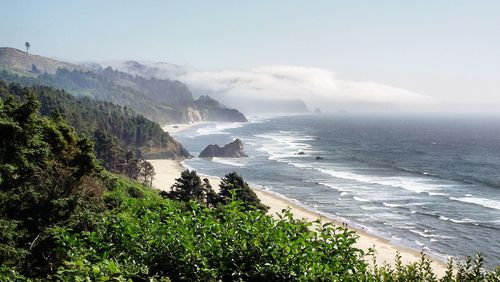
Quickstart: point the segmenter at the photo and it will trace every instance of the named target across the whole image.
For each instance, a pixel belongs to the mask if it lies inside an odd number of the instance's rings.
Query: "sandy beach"
[[[385,263],[393,264],[397,252],[400,252],[403,264],[420,260],[420,255],[419,251],[394,245],[387,240],[368,233],[363,230],[350,227],[348,228],[355,230],[359,238],[356,246],[361,249],[367,250],[373,246],[377,253],[377,264],[381,265]],[[320,218],[325,222],[332,222],[341,227],[342,222],[337,221],[333,218],[327,218],[318,213],[306,209],[286,199],[277,196],[265,191],[252,187],[253,189],[264,204],[270,207],[269,214],[276,216],[276,213],[281,213],[282,209],[290,208],[295,217],[312,221]],[[154,166],[156,173],[156,177],[153,182],[153,186],[161,190],[169,190],[174,183],[176,178],[180,177],[180,173],[185,169],[178,160],[149,160]],[[432,266],[438,276],[442,276],[446,270],[446,264],[438,260],[434,260]],[[207,177],[214,188],[218,187],[221,178]]]

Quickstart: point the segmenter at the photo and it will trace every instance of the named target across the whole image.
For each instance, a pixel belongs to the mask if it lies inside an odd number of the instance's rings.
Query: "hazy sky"
[[[243,71],[278,65],[301,66],[329,70],[339,79],[386,85],[435,98],[451,110],[467,108],[496,110],[500,104],[500,1],[289,1],[185,1],[13,1],[3,0],[0,21],[0,45],[23,49],[24,41],[30,41],[33,53],[75,61],[90,60],[94,61],[128,59],[171,62],[203,69],[232,70]]]

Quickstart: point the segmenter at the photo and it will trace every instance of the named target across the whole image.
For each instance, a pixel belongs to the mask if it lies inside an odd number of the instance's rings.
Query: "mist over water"
[[[500,258],[500,173],[500,119],[492,117],[403,116],[338,114],[334,115],[307,115],[260,119],[256,118],[248,124],[211,124],[181,132],[176,136],[193,154],[197,154],[209,143],[225,144],[235,138],[242,139],[249,158],[204,160],[196,158],[185,162],[189,166],[205,174],[221,176],[233,170],[242,174],[247,181],[297,201],[311,209],[335,216],[399,244],[422,250],[441,257],[473,255],[478,251],[483,252],[490,266],[497,264]],[[322,160],[316,160],[315,156],[322,156]]]

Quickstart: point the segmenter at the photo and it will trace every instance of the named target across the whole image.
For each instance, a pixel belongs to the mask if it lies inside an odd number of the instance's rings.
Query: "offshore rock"
[[[237,139],[232,142],[228,144],[221,148],[218,144],[211,144],[206,147],[199,155],[199,157],[204,158],[222,157],[227,158],[234,158],[249,157],[243,151],[243,142],[239,139]]]

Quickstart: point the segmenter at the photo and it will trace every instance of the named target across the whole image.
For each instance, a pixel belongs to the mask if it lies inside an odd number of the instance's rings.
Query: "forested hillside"
[[[144,78],[107,68],[103,69],[99,67],[87,68],[39,56],[35,56],[12,48],[0,48],[0,78],[9,82],[16,82],[26,85],[46,85],[65,90],[72,95],[90,97],[99,100],[106,101],[130,108],[148,118],[161,123],[183,123],[204,120],[246,122],[245,116],[236,110],[227,108],[220,104],[205,104],[205,100],[194,100],[190,91],[182,82],[165,79]],[[32,62],[30,67],[27,62]]]
[[[93,100],[89,98],[77,98],[64,91],[45,86],[22,87],[18,84],[6,84],[0,80],[0,97],[7,98],[10,94],[21,101],[25,100],[28,93],[34,94],[40,101],[40,113],[45,116],[49,116],[57,112],[72,126],[81,134],[85,134],[95,141],[98,156],[103,159],[105,166],[111,169],[117,168],[119,161],[125,159],[125,156],[130,150],[136,158],[189,158],[190,154],[182,146],[167,133],[163,131],[157,123],[153,122],[125,107],[118,106],[112,103]]]
[[[0,230],[0,281],[438,281],[426,257],[419,262],[405,265],[396,257],[396,267],[371,265],[366,253],[354,247],[357,238],[355,233],[344,228],[316,222],[317,230],[312,230],[312,223],[294,218],[290,212],[284,211],[278,219],[265,214],[266,207],[261,205],[243,179],[234,173],[226,175],[220,186],[221,192],[216,196],[207,179],[203,181],[192,171],[183,172],[171,192],[166,194],[169,199],[163,199],[158,192],[127,178],[107,172],[97,162],[89,140],[80,136],[58,115],[43,117],[38,114],[39,103],[35,95],[29,93],[22,104],[10,99],[0,102]],[[453,269],[451,262],[446,274],[440,281],[498,281],[500,272],[487,272],[482,269],[482,259],[479,255],[474,261],[469,260]]]

